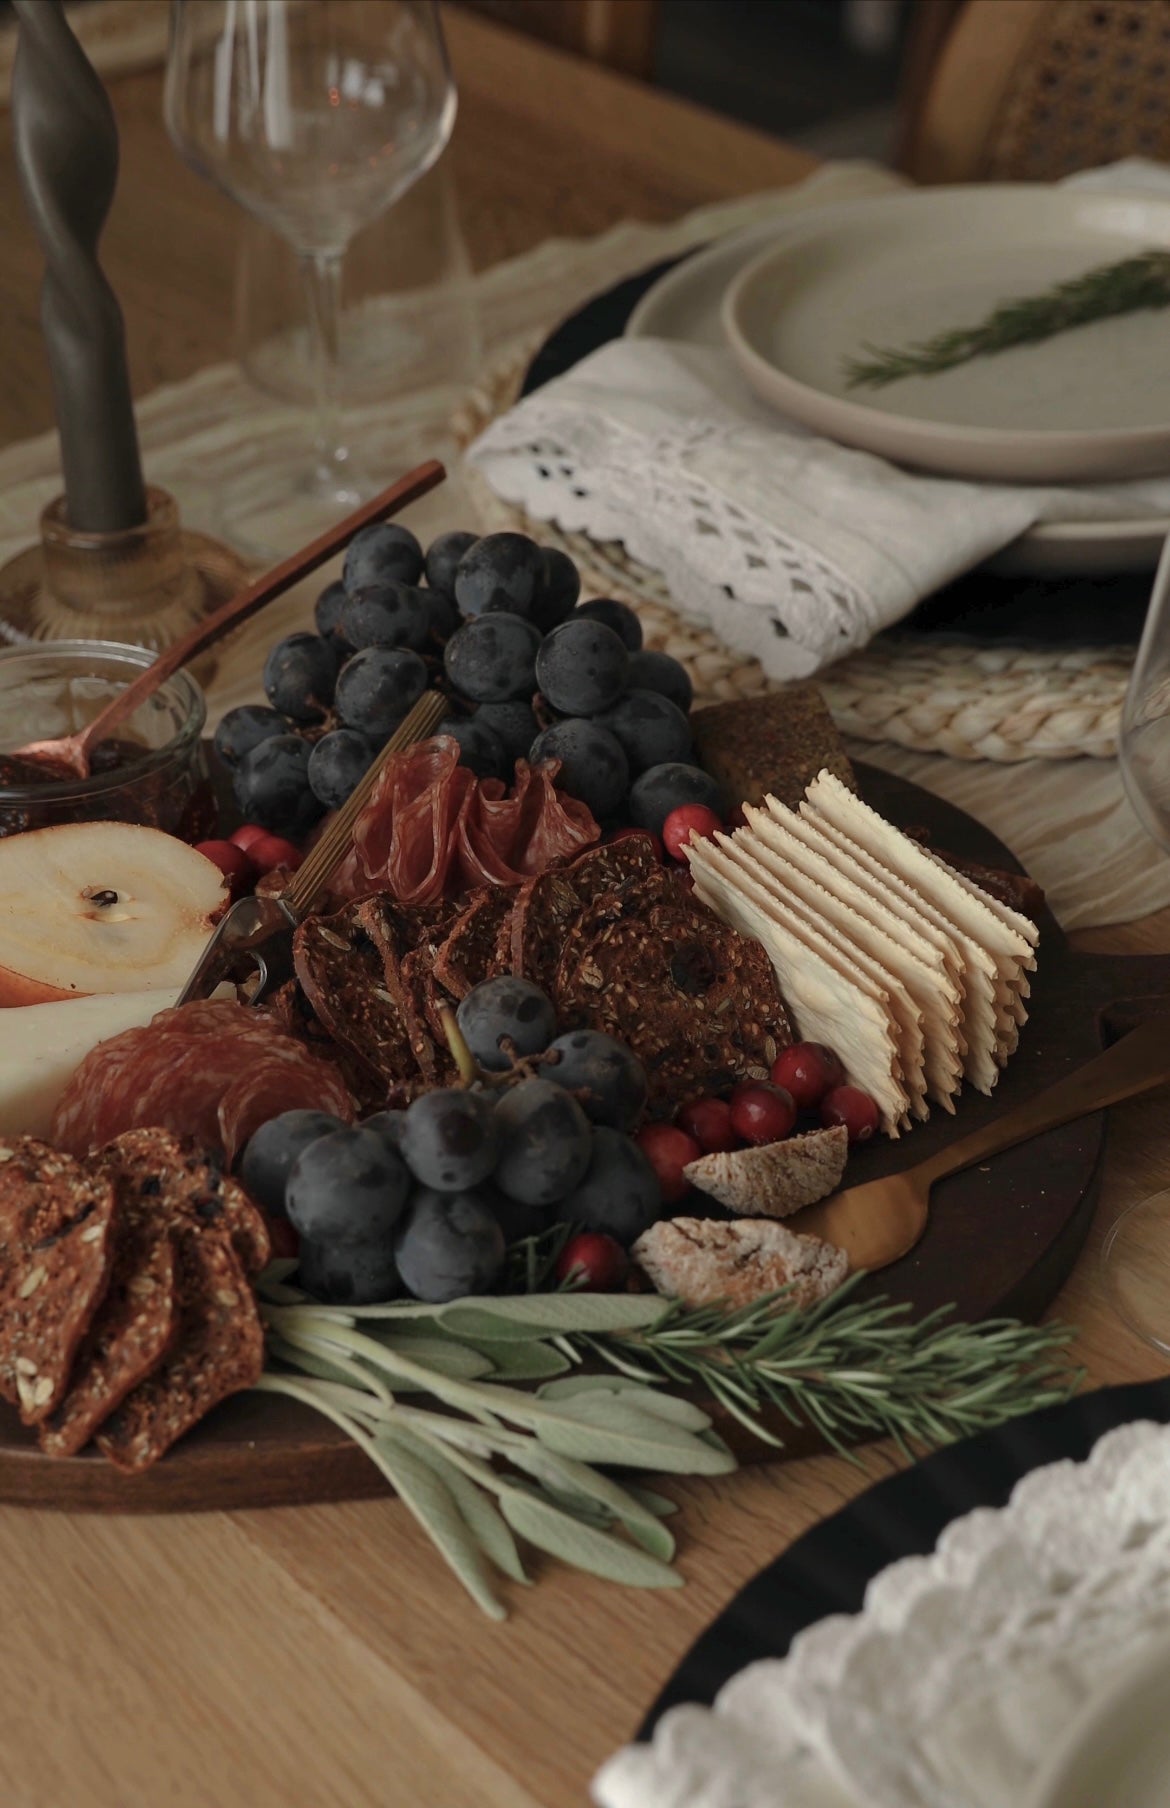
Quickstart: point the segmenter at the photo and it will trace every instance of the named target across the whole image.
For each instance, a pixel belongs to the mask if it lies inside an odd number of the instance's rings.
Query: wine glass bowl
[[[340,432],[337,403],[341,260],[353,236],[390,207],[438,159],[454,127],[456,97],[434,0],[176,0],[164,91],[164,115],[172,141],[189,166],[285,240],[297,256],[308,320],[316,415],[311,463],[294,455],[277,469],[268,467],[234,490],[223,512],[228,533],[258,553],[267,543],[323,527],[387,480],[362,474]]]

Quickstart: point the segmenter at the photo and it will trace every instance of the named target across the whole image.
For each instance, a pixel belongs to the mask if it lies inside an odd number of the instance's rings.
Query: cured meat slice
[[[0,1394],[20,1406],[24,1423],[37,1424],[56,1409],[66,1391],[75,1354],[106,1293],[113,1256],[117,1201],[110,1181],[30,1137],[0,1140]]]
[[[177,1225],[179,1327],[173,1349],[144,1381],[128,1394],[98,1434],[98,1448],[120,1469],[134,1474],[147,1468],[220,1402],[258,1380],[263,1368],[264,1346],[263,1329],[249,1283],[229,1240],[204,1234],[189,1223]]]
[[[353,1101],[335,1065],[289,1035],[269,1012],[228,1001],[202,1001],[160,1012],[149,1024],[131,1029],[96,1046],[80,1064],[64,1090],[53,1118],[52,1141],[79,1156],[133,1127],[162,1126],[223,1154],[229,1164],[257,1128],[275,1113],[293,1108],[318,1108],[350,1120],[354,1114]]]
[[[508,970],[498,961],[497,946],[502,925],[509,924],[516,893],[510,888],[487,887],[474,894],[437,951],[433,969],[435,979],[453,999],[460,1002],[477,983]]]
[[[765,1074],[777,1051],[794,1040],[791,1026],[769,959],[760,944],[740,935],[680,891],[676,897],[602,926],[553,1000],[562,1027],[599,1029],[627,1043],[646,1068],[651,1111],[662,1116],[698,1093],[723,1091],[749,1072]]]
[[[120,1189],[116,1247],[109,1287],[74,1362],[69,1388],[57,1411],[39,1426],[39,1442],[46,1455],[68,1457],[80,1451],[128,1393],[151,1373],[176,1340],[180,1322],[176,1278],[176,1243],[171,1231],[154,1210],[152,1202],[132,1197],[128,1189]]]
[[[334,895],[340,902],[385,889],[401,903],[423,904],[489,884],[514,884],[565,860],[597,841],[599,827],[584,804],[555,789],[556,761],[535,770],[518,761],[514,785],[507,787],[499,780],[480,780],[460,763],[460,748],[451,737],[436,737],[401,751],[388,760],[354,828],[354,851],[334,882]]]
[[[97,1154],[93,1164],[98,1172],[108,1177],[118,1193],[127,1192],[135,1199],[149,1204],[153,1200],[155,1214],[169,1223],[181,1222],[228,1239],[248,1276],[258,1276],[270,1258],[270,1240],[265,1219],[239,1183],[223,1173],[194,1144],[158,1127],[125,1132]]]

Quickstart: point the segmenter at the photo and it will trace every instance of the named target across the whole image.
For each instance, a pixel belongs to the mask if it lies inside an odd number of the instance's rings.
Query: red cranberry
[[[557,1279],[563,1282],[571,1275],[575,1276],[578,1286],[585,1291],[610,1292],[620,1288],[625,1279],[628,1266],[626,1253],[616,1239],[604,1233],[582,1232],[569,1239],[557,1260],[555,1271]]]
[[[268,832],[259,825],[250,823],[245,823],[232,832],[229,839],[233,844],[245,851],[249,850],[253,843],[266,837]]]
[[[662,1122],[653,1122],[642,1127],[635,1139],[655,1170],[663,1203],[669,1205],[677,1204],[690,1190],[690,1184],[683,1171],[686,1165],[700,1158],[702,1151],[699,1143],[682,1129]]]
[[[628,826],[611,832],[605,839],[610,845],[634,838],[642,838],[650,842],[656,859],[661,863],[666,859],[662,839],[651,831],[631,826]]]
[[[800,1111],[815,1108],[828,1091],[843,1084],[845,1079],[844,1067],[837,1055],[825,1045],[803,1041],[783,1050],[772,1065],[770,1076],[772,1082],[787,1089]]]
[[[248,888],[256,877],[257,868],[249,854],[237,844],[227,840],[209,840],[195,844],[195,849],[215,864],[229,881],[232,896],[236,897]]]
[[[676,1124],[697,1142],[704,1153],[726,1152],[739,1148],[741,1140],[731,1123],[731,1109],[728,1102],[714,1097],[702,1097],[682,1106],[676,1117]]]
[[[683,860],[685,846],[693,837],[709,839],[722,828],[722,821],[710,808],[697,804],[686,804],[677,807],[668,814],[663,824],[662,839],[667,853],[676,860]]]
[[[262,875],[278,867],[295,871],[302,864],[304,856],[299,849],[285,839],[268,833],[250,844],[249,856]]]
[[[730,1105],[730,1121],[737,1134],[745,1141],[754,1145],[762,1145],[782,1140],[790,1134],[796,1121],[797,1111],[791,1095],[785,1090],[768,1082],[754,1082],[737,1086]]]
[[[840,1124],[846,1127],[850,1146],[868,1140],[877,1132],[880,1122],[879,1110],[872,1096],[858,1088],[847,1084],[834,1087],[823,1098],[820,1108],[821,1125],[829,1127]]]

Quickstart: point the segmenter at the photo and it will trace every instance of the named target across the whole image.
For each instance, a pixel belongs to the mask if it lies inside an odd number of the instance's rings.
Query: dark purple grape
[[[609,710],[593,719],[616,737],[626,754],[631,773],[635,777],[653,766],[669,762],[686,762],[692,755],[692,737],[688,717],[661,692],[637,689],[628,692]]]
[[[542,1076],[572,1092],[591,1122],[626,1132],[633,1130],[645,1109],[648,1085],[642,1064],[625,1044],[602,1032],[584,1029],[565,1032],[548,1045],[550,1057],[554,1052],[558,1058],[542,1065]]]
[[[274,736],[292,731],[292,725],[288,718],[267,706],[245,706],[235,707],[224,715],[215,731],[214,745],[221,759],[230,766],[234,766],[255,747]]]
[[[475,721],[487,728],[499,739],[504,750],[510,771],[518,759],[527,758],[528,752],[540,729],[530,703],[523,701],[511,702],[482,704],[475,713]]]
[[[334,649],[318,635],[304,632],[291,635],[277,643],[270,651],[264,665],[263,678],[264,689],[274,709],[300,723],[317,722],[326,714],[332,702],[337,675],[337,657]]]
[[[670,655],[658,651],[640,650],[631,654],[628,672],[628,688],[656,691],[666,696],[685,714],[689,712],[693,701],[693,686],[686,668]]]
[[[474,617],[451,636],[444,653],[444,668],[453,686],[462,696],[478,703],[495,703],[530,698],[535,688],[535,661],[540,642],[539,631],[525,619],[502,611]]]
[[[534,599],[531,615],[542,634],[546,634],[571,616],[580,593],[580,577],[576,566],[568,555],[556,548],[543,548],[544,578]]]
[[[400,1281],[391,1243],[387,1241],[349,1247],[318,1244],[308,1239],[302,1239],[299,1251],[297,1281],[304,1291],[320,1302],[339,1306],[383,1304],[400,1293]]]
[[[308,781],[309,746],[299,735],[287,733],[269,738],[252,749],[239,763],[234,774],[233,787],[236,802],[245,820],[294,840],[307,833],[323,814],[323,807],[312,791]]]
[[[362,1121],[361,1127],[376,1132],[396,1151],[400,1146],[402,1131],[405,1121],[405,1111],[386,1109],[373,1114]]]
[[[528,617],[546,574],[542,550],[528,536],[503,531],[476,540],[458,563],[454,581],[454,597],[464,616],[474,616],[495,609]]]
[[[453,600],[456,569],[461,560],[480,537],[474,533],[455,529],[438,536],[427,549],[424,566],[427,586]]]
[[[562,763],[556,785],[584,803],[600,822],[615,814],[624,802],[629,784],[629,769],[625,753],[616,738],[605,729],[586,719],[570,717],[543,731],[532,745],[528,758],[533,766],[554,758]]]
[[[510,1197],[525,1205],[548,1205],[566,1197],[581,1181],[588,1166],[591,1147],[589,1123],[580,1106],[565,1090],[545,1080],[533,1079],[512,1086],[504,1092],[495,1112],[500,1151],[495,1173],[496,1185]]]
[[[481,778],[496,778],[507,780],[512,773],[512,766],[499,739],[486,723],[480,722],[478,711],[476,716],[468,718],[449,717],[442,720],[434,730],[435,736],[448,736],[457,741],[460,747],[460,762]]]
[[[638,1144],[613,1127],[601,1126],[594,1128],[587,1170],[577,1187],[560,1201],[555,1212],[556,1220],[612,1236],[626,1248],[661,1216],[661,1196],[657,1177],[651,1163]]]
[[[431,644],[437,643],[441,647],[459,627],[462,619],[454,602],[445,593],[435,590],[424,589],[418,593],[423,599],[426,606],[429,639]]]
[[[422,1301],[435,1304],[492,1291],[504,1266],[506,1248],[504,1234],[486,1197],[468,1190],[446,1195],[421,1187],[412,1196],[408,1215],[395,1240],[394,1253],[402,1281],[411,1294]]]
[[[285,1193],[288,1177],[299,1155],[314,1142],[344,1127],[340,1119],[318,1110],[298,1109],[285,1112],[267,1121],[249,1139],[240,1162],[238,1178],[253,1200],[271,1214],[282,1217],[286,1215]]]
[[[626,689],[630,657],[619,635],[602,623],[579,618],[579,612],[542,640],[536,660],[536,678],[540,690],[554,710],[568,716],[590,716],[613,706]]]
[[[500,1226],[507,1245],[511,1245],[523,1239],[538,1235],[549,1226],[549,1207],[526,1204],[510,1198],[489,1182],[478,1190],[492,1211]]]
[[[633,610],[618,600],[607,598],[594,598],[578,605],[574,612],[574,619],[584,618],[599,621],[617,634],[629,652],[636,652],[642,648],[643,634],[641,622]]]
[[[710,809],[722,819],[725,813],[725,798],[719,782],[697,765],[669,761],[649,768],[636,779],[630,791],[629,814],[634,825],[661,835],[663,823],[672,810],[686,804],[700,804]]]
[[[502,975],[479,982],[459,1003],[456,1014],[458,1025],[471,1053],[481,1068],[502,1073],[511,1065],[511,1056],[533,1056],[547,1047],[556,1030],[556,1015],[551,1001],[536,985],[518,976]],[[503,1047],[505,1041],[511,1045],[510,1053]]]
[[[352,729],[344,728],[327,733],[312,748],[307,770],[310,786],[321,803],[329,809],[339,809],[352,793],[373,761],[377,749],[367,737]]]
[[[359,531],[349,543],[343,564],[343,581],[346,591],[351,595],[368,585],[390,580],[416,585],[423,571],[423,553],[417,538],[409,529],[399,524],[384,522],[373,524]]]
[[[366,735],[377,744],[383,742],[400,723],[427,687],[427,668],[418,654],[409,650],[370,647],[356,654],[344,665],[337,681],[335,705],[338,716],[344,725]]]
[[[492,1101],[483,1093],[455,1088],[425,1092],[408,1107],[399,1146],[404,1160],[419,1183],[446,1193],[472,1188],[488,1177],[495,1164],[498,1140]]]
[[[359,651],[368,647],[420,649],[426,645],[431,629],[431,614],[427,593],[406,583],[385,582],[366,587],[349,595],[341,613],[341,632],[346,643]]]
[[[334,636],[340,638],[340,615],[347,598],[345,587],[340,581],[335,581],[322,590],[314,606],[315,620],[318,634],[327,640]]]
[[[331,1249],[364,1248],[388,1242],[402,1216],[412,1181],[403,1161],[376,1131],[356,1126],[339,1129],[310,1143],[297,1157],[288,1176],[285,1193],[287,1215],[299,1233],[317,1246]]]

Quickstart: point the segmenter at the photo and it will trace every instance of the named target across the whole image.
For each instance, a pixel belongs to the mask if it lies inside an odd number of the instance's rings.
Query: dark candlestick
[[[119,304],[98,263],[97,244],[113,198],[118,168],[118,133],[108,96],[68,25],[60,0],[13,0],[20,27],[11,105],[17,161],[25,202],[47,262],[40,308],[55,398],[69,526],[84,533],[117,532],[143,524],[147,510],[127,369],[124,324]]]

